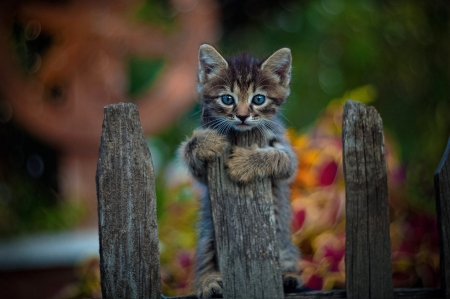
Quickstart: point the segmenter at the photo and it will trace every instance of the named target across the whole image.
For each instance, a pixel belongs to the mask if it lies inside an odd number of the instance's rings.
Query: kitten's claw
[[[295,273],[284,273],[282,277],[283,282],[283,286],[284,292],[288,293],[297,292],[301,291],[302,283],[302,281],[299,275]]]
[[[198,297],[202,299],[217,298],[221,298],[222,296],[223,284],[222,277],[220,273],[214,272],[215,273],[210,273],[203,275],[200,279],[198,283],[197,289],[197,293]]]

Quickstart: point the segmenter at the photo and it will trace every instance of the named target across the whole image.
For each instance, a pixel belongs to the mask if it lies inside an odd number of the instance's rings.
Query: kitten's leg
[[[280,250],[280,264],[282,272],[284,290],[287,292],[300,290],[302,283],[299,273],[298,263],[300,258],[299,250],[291,241],[291,233],[290,229],[291,213],[288,179],[293,177],[297,169],[298,162],[290,146],[282,142],[273,142],[270,147],[264,148],[251,147],[250,149],[246,148],[234,147],[232,153],[227,161],[228,171],[230,177],[234,180],[242,183],[246,183],[259,177],[272,177],[273,181],[273,190],[274,209],[277,225],[277,237]]]
[[[210,201],[208,195],[206,194],[202,197],[199,226],[200,233],[199,240],[197,244],[196,261],[196,291],[199,298],[210,298],[216,295],[222,295],[222,290],[223,286],[222,277],[218,271],[218,267],[215,244],[215,238]]]
[[[205,129],[194,130],[192,137],[186,141],[182,143],[178,153],[180,158],[184,161],[192,175],[198,180],[205,183],[206,177],[206,173],[205,162],[210,160],[222,152],[227,143],[226,137],[217,133],[215,130]]]
[[[199,227],[200,232],[196,255],[196,280],[195,287],[199,298],[210,298],[213,296],[222,294],[222,278],[218,270],[215,243],[214,231],[212,219],[211,208],[208,194],[205,191],[201,201]],[[218,134],[215,130],[205,129],[194,130],[192,137],[181,145],[179,152],[180,158],[184,161],[192,175],[201,182],[206,183],[206,162],[211,160],[222,152],[227,145],[227,141],[225,136]]]
[[[303,283],[299,272],[298,263],[300,258],[300,254],[297,247],[290,241],[290,239],[283,236],[279,236],[280,256],[280,264],[282,272],[283,284],[284,291],[287,292],[299,291]]]
[[[289,179],[294,175],[297,169],[297,159],[291,148],[286,143],[276,142],[271,146],[264,148],[259,148],[255,146],[251,148],[234,147],[230,156],[226,163],[230,177],[232,180],[243,183],[247,183],[258,178],[267,177],[269,176],[276,179]]]
[[[302,285],[302,281],[299,274],[299,266],[300,254],[298,248],[292,243],[290,226],[291,220],[291,209],[289,197],[289,187],[287,181],[276,181],[273,185],[272,193],[273,191],[274,210],[277,226],[277,237],[280,250],[280,263],[283,279],[283,285],[285,292],[299,291]]]

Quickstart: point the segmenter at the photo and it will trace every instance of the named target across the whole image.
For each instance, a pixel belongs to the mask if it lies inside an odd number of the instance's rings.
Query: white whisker
[[[206,94],[213,89],[219,87],[225,87],[225,88],[229,86],[224,84],[222,85],[217,85],[213,86],[206,91],[202,93],[205,94]]]
[[[192,117],[202,112],[202,110],[200,110],[196,112],[188,116],[191,117]]]
[[[228,77],[226,77],[226,79],[221,76],[217,75],[215,75],[225,81],[228,85],[230,88],[231,86],[231,85],[230,81]]]
[[[256,127],[260,132],[262,136],[264,136],[267,134],[264,134],[265,129],[264,131],[262,127],[261,128],[262,124],[261,123],[257,123],[256,126]]]
[[[256,83],[256,87],[257,85],[259,88],[260,84],[261,84],[269,79],[266,77],[261,77],[257,80],[259,81]]]
[[[220,121],[220,119],[214,119],[212,120],[211,120],[201,125],[202,127],[211,128],[211,125],[210,124],[214,125],[216,123]]]
[[[293,126],[292,122],[286,117],[280,112],[282,111],[278,111],[278,114],[281,116],[290,123],[291,126]]]
[[[258,87],[273,87],[273,85],[258,85]]]
[[[263,119],[263,124],[268,128],[276,133],[280,133],[281,130],[282,132],[284,128],[283,127],[281,124],[271,120],[267,119]]]

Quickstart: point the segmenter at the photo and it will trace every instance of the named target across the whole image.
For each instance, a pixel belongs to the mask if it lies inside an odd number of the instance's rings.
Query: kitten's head
[[[204,125],[217,128],[226,131],[233,129],[239,131],[244,131],[255,128],[264,129],[274,127],[274,119],[280,107],[284,102],[290,91],[289,86],[291,75],[291,51],[287,48],[283,48],[277,51],[268,58],[262,61],[246,54],[241,54],[226,60],[211,45],[203,44],[199,50],[199,60],[198,89],[202,103]]]

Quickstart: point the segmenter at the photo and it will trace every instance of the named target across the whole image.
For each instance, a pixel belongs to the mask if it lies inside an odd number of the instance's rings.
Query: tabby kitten
[[[211,45],[203,44],[199,50],[198,92],[200,96],[202,109],[202,128],[195,130],[191,138],[182,144],[179,151],[180,158],[184,161],[192,175],[206,187],[201,200],[200,234],[197,246],[196,290],[200,299],[222,294],[222,278],[219,272],[215,246],[215,240],[211,209],[206,182],[206,164],[229,147],[227,136],[249,130],[259,130],[266,140],[267,147],[259,148],[256,145],[250,148],[232,147],[226,164],[230,178],[236,182],[245,183],[264,177],[270,177],[272,181],[274,208],[277,226],[277,235],[280,251],[280,262],[285,290],[296,290],[302,285],[298,274],[299,251],[290,241],[290,228],[291,212],[288,183],[295,174],[297,167],[297,159],[292,149],[283,136],[285,130],[278,118],[278,111],[290,92],[289,86],[291,75],[291,51],[287,48],[282,48],[265,60],[261,61],[247,54],[241,54],[225,60]]]

